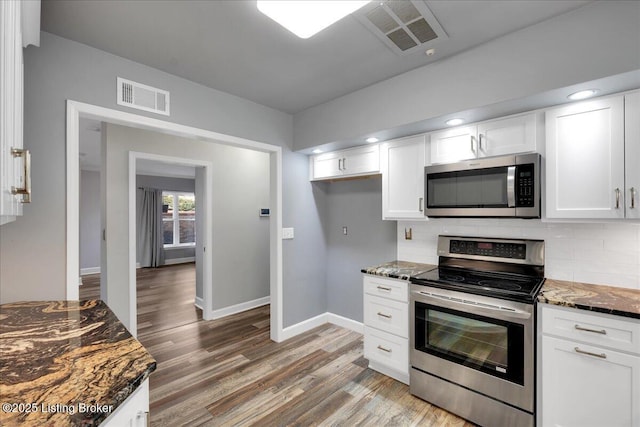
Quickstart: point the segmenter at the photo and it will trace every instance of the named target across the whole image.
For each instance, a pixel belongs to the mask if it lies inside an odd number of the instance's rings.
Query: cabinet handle
[[[14,195],[22,195],[21,203],[31,203],[31,156],[29,150],[23,149],[12,148],[11,153],[14,158],[23,157],[23,163],[24,187],[20,188],[14,187],[12,185],[11,192]]]
[[[378,311],[377,315],[385,318],[390,319],[392,318],[392,315],[389,315],[379,312]]]
[[[472,134],[470,137],[470,146],[471,152],[475,154],[476,152],[475,148],[474,147],[474,137]]]
[[[378,349],[388,353],[390,353],[393,351],[390,349],[386,349],[388,348],[383,347],[380,345],[377,346]]]
[[[577,324],[575,326],[576,331],[577,330],[589,332],[596,333],[600,334],[605,335],[607,334],[606,330],[602,329],[603,330],[598,330],[586,328],[582,327]]]
[[[342,160],[343,170],[346,170],[347,169],[346,164],[346,158],[343,158]]]
[[[425,198],[421,197],[419,199],[419,211],[422,212],[423,212],[424,208],[423,210],[423,203],[424,199]]]
[[[630,190],[631,197],[630,208],[633,209],[635,208],[635,188],[633,187],[631,187]]]
[[[579,353],[604,359],[608,358],[607,357],[605,353],[601,353],[599,354],[586,351],[582,350],[578,347],[574,347],[575,352]]]
[[[342,159],[339,159],[338,162],[338,167],[341,172],[342,170],[342,165],[341,167]]]
[[[483,134],[479,134],[479,150],[481,151],[483,150],[482,145],[483,138]]]
[[[389,293],[392,289],[387,287],[379,286],[377,286],[377,289],[385,291],[389,291]]]
[[[620,207],[620,189],[618,188],[615,189],[616,197],[616,202],[615,209],[619,209]]]

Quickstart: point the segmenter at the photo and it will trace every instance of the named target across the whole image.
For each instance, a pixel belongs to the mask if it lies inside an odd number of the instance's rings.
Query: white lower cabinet
[[[615,316],[595,314],[580,310],[541,305],[541,335],[538,367],[541,371],[538,412],[538,425],[544,426],[581,427],[623,427],[640,426],[640,345],[638,340],[640,333],[640,321]]]
[[[401,280],[368,275],[363,275],[364,303],[364,357],[370,361],[368,367],[409,385],[409,338],[408,282]]]
[[[150,425],[149,418],[149,381],[147,378],[112,414],[100,425],[103,427],[145,427]]]

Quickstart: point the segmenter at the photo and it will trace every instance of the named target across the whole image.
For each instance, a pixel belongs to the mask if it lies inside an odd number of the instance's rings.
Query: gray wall
[[[82,170],[80,177],[80,269],[91,269],[100,268],[100,243],[101,235],[100,212],[100,176],[99,172]]]
[[[107,295],[110,306],[122,320],[129,315],[123,311],[131,303],[128,299],[128,179],[129,151],[157,154],[212,162],[213,187],[204,197],[212,197],[213,204],[212,219],[212,234],[208,238],[207,254],[213,258],[213,308],[217,309],[269,296],[269,218],[258,217],[259,207],[269,206],[269,154],[208,142],[193,140],[105,123],[106,140],[104,146],[105,151],[107,184],[106,193],[107,204],[106,209],[107,245]]]
[[[301,112],[294,116],[294,138],[296,150],[334,141],[354,140],[363,141],[362,136],[384,130],[474,108],[529,96],[554,89],[639,69],[640,65],[640,1],[603,1],[597,2],[497,39],[460,54],[411,71]]]
[[[168,191],[182,191],[195,193],[195,179],[191,179],[142,175],[136,175],[137,187],[144,187],[158,189]],[[164,250],[165,261],[174,259],[189,258],[195,257],[195,247],[189,248],[173,248],[169,250]],[[138,190],[136,195],[138,219],[141,211],[142,201],[142,191]],[[138,248],[137,260],[140,260],[140,248]]]
[[[159,117],[164,120],[277,145],[283,147],[283,175],[285,182],[283,196],[283,225],[306,231],[297,234],[296,239],[286,242],[283,249],[283,270],[285,301],[284,316],[285,327],[327,311],[325,299],[306,298],[308,294],[324,293],[325,241],[314,237],[323,234],[308,177],[308,156],[292,153],[292,116],[219,91],[214,90],[90,47],[43,32],[39,49],[31,46],[25,50],[25,122],[24,133],[25,147],[32,152],[33,203],[24,207],[24,216],[15,222],[0,227],[0,301],[64,299],[66,295],[66,198],[65,193],[66,167],[65,150],[66,99],[73,100],[157,118],[151,113],[116,105],[116,77],[119,76],[171,91],[171,117]]]
[[[361,268],[375,265],[396,259],[396,222],[381,220],[381,181],[380,176],[368,179],[333,182],[327,185],[327,212],[326,229],[328,250],[327,265],[327,290],[328,312],[361,322],[363,321],[363,297]],[[347,227],[347,235],[343,234],[343,226]]]

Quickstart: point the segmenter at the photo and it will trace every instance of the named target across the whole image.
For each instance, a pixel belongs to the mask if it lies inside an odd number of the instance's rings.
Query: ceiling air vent
[[[117,104],[146,111],[152,112],[168,116],[170,115],[169,110],[170,103],[169,100],[169,92],[118,77],[117,80]]]
[[[355,13],[356,18],[395,52],[399,54],[409,54],[418,51],[423,52],[437,42],[448,39],[448,37],[423,0],[388,0],[372,2]]]

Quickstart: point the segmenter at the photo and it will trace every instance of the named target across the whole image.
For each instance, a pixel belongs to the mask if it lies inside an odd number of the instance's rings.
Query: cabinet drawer
[[[364,357],[376,363],[382,364],[402,373],[408,373],[409,360],[408,359],[408,352],[409,344],[408,339],[399,337],[367,326],[365,326],[364,345]]]
[[[591,313],[581,310],[542,305],[542,330],[543,334],[549,334],[587,343],[633,353],[640,354],[640,322],[634,319],[627,319],[615,316]]]
[[[367,294],[364,295],[364,321],[365,325],[370,326],[408,339],[408,304],[403,302],[396,301]]]
[[[388,298],[402,302],[408,302],[408,282],[406,281],[396,279],[392,279],[376,276],[365,275],[363,278],[364,293],[368,294]]]

